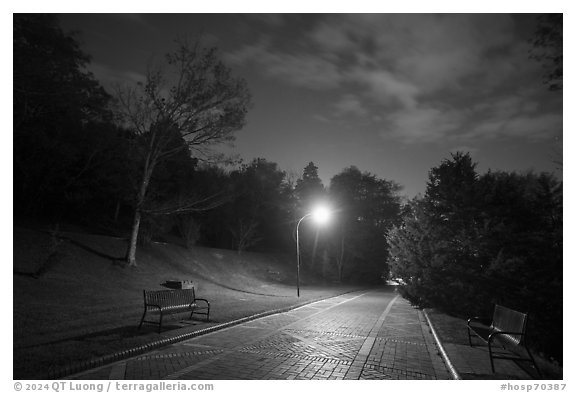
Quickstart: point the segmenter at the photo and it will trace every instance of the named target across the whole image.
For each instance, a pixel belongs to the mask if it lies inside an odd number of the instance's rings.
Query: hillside
[[[70,362],[101,355],[160,336],[152,326],[145,326],[140,332],[136,329],[143,311],[142,289],[165,289],[161,284],[168,280],[194,280],[197,296],[207,298],[211,303],[211,324],[200,321],[182,323],[177,317],[167,320],[166,330],[188,328],[197,329],[250,315],[344,292],[352,288],[322,287],[319,281],[304,271],[301,276],[302,293],[300,299],[295,296],[295,267],[289,256],[244,253],[240,256],[233,251],[197,247],[191,251],[173,244],[153,243],[139,248],[137,268],[127,268],[120,260],[126,249],[126,241],[122,239],[81,233],[59,232],[57,238],[47,232],[15,227],[14,232],[13,290],[14,344],[14,378],[29,378],[47,371],[46,367],[58,367]]]

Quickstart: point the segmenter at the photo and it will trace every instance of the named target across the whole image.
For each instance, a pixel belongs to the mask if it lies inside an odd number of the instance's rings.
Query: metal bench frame
[[[189,289],[160,290],[156,291],[143,291],[144,297],[144,312],[139,325],[138,329],[141,329],[143,323],[158,324],[158,332],[161,332],[163,317],[165,315],[179,313],[190,312],[190,320],[194,314],[206,315],[206,321],[209,322],[210,304],[207,299],[196,298],[194,288]],[[148,313],[153,314],[159,314],[159,321],[145,319]],[[202,303],[200,306],[198,302]]]
[[[491,321],[484,318],[474,317],[468,319],[467,323],[469,344],[473,347],[472,340],[472,336],[478,337],[488,345],[491,367],[493,373],[495,372],[494,359],[503,359],[532,362],[540,377],[541,373],[526,343],[526,329],[528,318],[528,314],[522,313],[505,307],[500,305],[495,305],[493,316]],[[492,347],[495,343],[509,352],[512,352],[515,356],[503,354],[495,354]],[[523,346],[529,357],[522,357],[517,352],[511,350]]]

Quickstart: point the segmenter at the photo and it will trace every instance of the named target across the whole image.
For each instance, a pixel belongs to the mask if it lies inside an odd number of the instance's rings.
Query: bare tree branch
[[[180,152],[187,146],[190,152],[200,154],[199,159],[205,159],[213,145],[233,140],[235,132],[244,126],[246,113],[250,105],[250,95],[244,80],[232,77],[230,70],[219,59],[215,48],[204,48],[199,39],[191,46],[185,39],[177,40],[178,47],[174,52],[167,55],[167,67],[173,74],[160,67],[148,67],[146,81],[131,88],[117,89],[117,97],[124,114],[124,119],[137,136],[147,143],[143,161],[142,182],[137,195],[135,216],[129,250],[127,258],[130,265],[135,265],[135,249],[141,212],[153,214],[172,214],[207,210],[221,205],[229,199],[218,194],[201,198],[191,195],[185,200],[172,201],[164,206],[144,208],[147,191],[152,174],[159,163]],[[183,143],[175,147],[176,138],[180,138]]]

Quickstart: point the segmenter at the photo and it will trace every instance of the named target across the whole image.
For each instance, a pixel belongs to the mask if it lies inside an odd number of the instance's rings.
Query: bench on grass
[[[196,298],[194,288],[188,289],[180,289],[168,290],[148,291],[144,290],[144,312],[139,325],[138,329],[140,329],[143,323],[157,324],[159,327],[158,331],[161,332],[163,316],[170,314],[190,312],[190,320],[196,312],[196,314],[206,315],[206,321],[209,321],[210,304],[206,299]],[[159,322],[145,319],[147,314],[159,314]]]
[[[526,344],[526,330],[528,315],[505,307],[500,305],[495,305],[492,320],[487,320],[482,318],[476,317],[469,318],[467,322],[469,343],[472,347],[472,336],[478,337],[483,341],[488,344],[489,354],[491,364],[492,372],[495,373],[494,363],[494,359],[502,359],[526,361],[532,362],[539,375],[541,376],[540,371],[535,361]],[[498,353],[494,353],[493,348],[494,343],[507,351],[505,354]],[[526,352],[529,357],[522,357],[521,352]]]

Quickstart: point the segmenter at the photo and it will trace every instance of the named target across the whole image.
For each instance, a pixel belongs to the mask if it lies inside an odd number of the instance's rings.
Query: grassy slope
[[[127,268],[114,259],[125,254],[126,240],[94,235],[66,233],[60,234],[66,239],[58,248],[57,257],[52,259],[46,273],[37,279],[27,274],[36,271],[45,263],[51,244],[50,234],[31,230],[14,228],[14,239],[14,372],[14,378],[30,378],[44,373],[48,367],[58,367],[70,362],[103,355],[121,349],[160,338],[152,327],[136,330],[143,310],[142,289],[166,289],[159,284],[170,279],[194,280],[198,296],[207,298],[212,303],[211,320],[215,323],[225,322],[264,311],[285,307],[303,301],[344,293],[352,288],[329,288],[320,286],[305,274],[301,277],[303,290],[299,300],[295,295],[295,274],[292,261],[280,256],[246,253],[241,256],[232,251],[204,248],[189,250],[175,245],[154,243],[139,249],[137,268]],[[209,325],[198,321],[188,328],[201,328]]]

